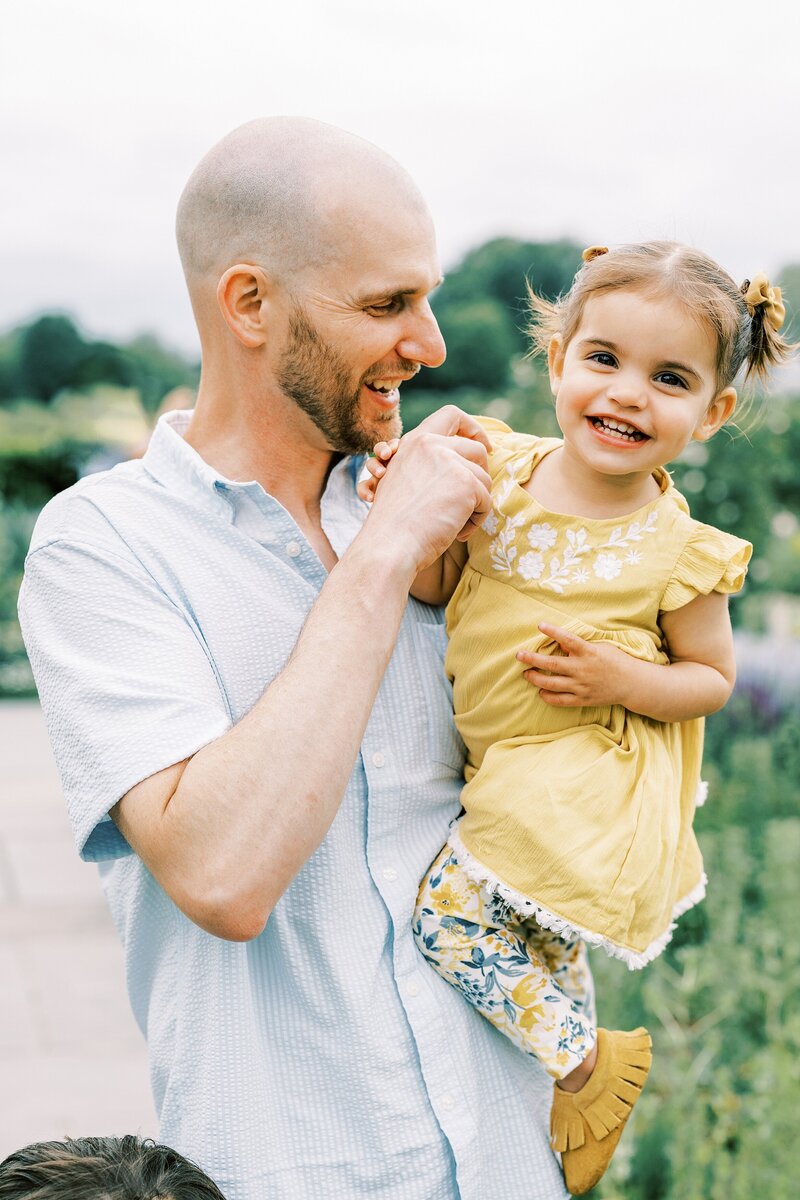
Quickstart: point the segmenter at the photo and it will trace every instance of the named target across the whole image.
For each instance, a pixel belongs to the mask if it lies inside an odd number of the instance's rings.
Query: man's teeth
[[[622,440],[639,442],[638,441],[645,440],[647,436],[629,424],[602,417],[591,418],[595,427],[601,429],[605,432],[618,437]]]
[[[385,394],[389,394],[400,386],[403,380],[377,380],[367,384],[371,389]]]

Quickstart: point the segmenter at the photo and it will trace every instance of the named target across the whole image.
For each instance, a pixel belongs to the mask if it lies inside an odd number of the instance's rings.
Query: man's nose
[[[429,367],[439,367],[446,359],[446,347],[439,327],[430,305],[426,302],[423,307],[414,314],[408,325],[403,331],[401,338],[396,347],[397,354],[402,357]]]

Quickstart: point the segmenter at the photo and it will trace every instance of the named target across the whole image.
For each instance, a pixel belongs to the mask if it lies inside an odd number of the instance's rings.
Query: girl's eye
[[[616,366],[617,364],[615,357],[611,354],[607,352],[595,352],[589,356],[590,361],[596,362],[600,365],[612,367]]]
[[[663,372],[656,376],[656,381],[664,384],[669,387],[677,387],[687,389],[687,384],[681,377],[671,372]]]

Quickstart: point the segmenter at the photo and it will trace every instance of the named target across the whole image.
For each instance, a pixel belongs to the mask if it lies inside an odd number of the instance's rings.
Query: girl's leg
[[[591,1024],[596,1026],[597,1022],[594,984],[585,943],[580,939],[568,940],[541,926],[531,918],[521,923],[526,942],[545,962],[555,982]]]
[[[596,1029],[584,1010],[587,994],[586,981],[578,985],[580,953],[558,964],[563,976],[581,998],[577,1004],[550,972],[546,959],[526,938],[525,924],[465,874],[452,848],[445,846],[422,881],[414,919],[414,934],[424,958],[503,1034],[526,1052],[537,1057],[551,1076],[560,1080],[581,1064],[596,1044]]]

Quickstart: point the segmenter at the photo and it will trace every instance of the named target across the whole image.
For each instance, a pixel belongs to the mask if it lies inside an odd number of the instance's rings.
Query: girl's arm
[[[446,604],[452,596],[459,581],[468,553],[466,543],[455,541],[438,560],[417,575],[410,589],[410,595],[427,604],[440,606]]]
[[[663,665],[640,661],[608,643],[589,642],[556,627],[541,624],[540,629],[559,643],[566,657],[519,652],[517,658],[529,668],[522,673],[528,682],[539,688],[541,699],[554,706],[571,707],[616,704],[658,721],[675,722],[708,715],[724,707],[734,687],[735,669],[732,632],[725,594],[700,595],[681,609],[662,614],[661,622],[671,663]]]

